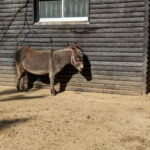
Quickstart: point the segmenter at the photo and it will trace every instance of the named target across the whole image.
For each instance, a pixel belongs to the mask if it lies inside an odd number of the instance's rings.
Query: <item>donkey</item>
[[[68,42],[68,47],[64,49],[60,50],[43,50],[41,51],[28,47],[25,46],[20,48],[15,54],[15,59],[17,74],[17,86],[16,86],[18,91],[21,92],[26,90],[24,86],[24,79],[27,72],[37,75],[42,75],[49,74],[51,91],[51,95],[55,96],[56,95],[56,91],[54,86],[54,82],[56,74],[62,70],[66,65],[71,64],[78,70],[81,72],[84,67],[83,61],[83,57],[84,55],[80,47],[77,43],[75,43],[72,45],[71,46]],[[21,85],[21,80],[23,81]]]

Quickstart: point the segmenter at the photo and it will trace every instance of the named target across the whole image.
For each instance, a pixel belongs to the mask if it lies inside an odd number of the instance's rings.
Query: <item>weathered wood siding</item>
[[[147,60],[147,93],[149,93],[150,91],[150,7],[150,3],[148,3],[147,7],[149,8],[146,9],[147,13],[149,13],[147,16],[146,14],[146,20],[148,20],[147,23],[148,28],[147,31],[145,31],[147,35],[148,38],[149,37],[148,39],[147,37],[148,40],[149,41],[145,41],[149,44],[147,45],[148,47],[147,56],[145,57],[149,58]]]
[[[33,5],[32,0],[1,0],[0,3],[0,85],[15,85],[16,79],[16,73],[13,56],[15,51],[20,47],[26,45],[40,50],[45,49],[57,49],[65,47],[67,42],[77,42],[79,43],[90,60],[92,72],[92,80],[88,81],[79,74],[73,76],[73,77],[67,85],[68,89],[75,90],[89,91],[124,94],[131,94],[135,95],[145,93],[146,91],[147,44],[146,41],[148,36],[146,35],[147,21],[146,19],[148,7],[148,0],[90,0],[89,24],[48,25],[37,25],[33,24]],[[39,85],[39,82],[35,83]]]

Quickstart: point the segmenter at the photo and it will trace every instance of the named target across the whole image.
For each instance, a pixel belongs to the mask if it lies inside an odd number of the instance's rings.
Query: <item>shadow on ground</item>
[[[11,96],[8,98],[1,99],[0,102],[12,101],[21,100],[28,100],[42,98],[47,97],[45,95],[41,96],[28,96],[22,95],[18,95],[16,96]]]
[[[4,95],[17,93],[17,90],[13,89],[7,89],[9,90],[4,90],[0,92],[0,95]]]
[[[0,95],[4,95],[13,94],[18,94],[18,91],[15,89],[7,89],[9,90],[4,90],[0,92]],[[33,89],[31,90],[33,91],[37,91],[39,89],[35,88]]]
[[[30,118],[21,118],[17,119],[13,119],[7,120],[8,119],[4,120],[0,120],[0,131],[4,129],[9,128],[12,126],[17,124],[26,122],[30,120],[32,118],[28,119]]]

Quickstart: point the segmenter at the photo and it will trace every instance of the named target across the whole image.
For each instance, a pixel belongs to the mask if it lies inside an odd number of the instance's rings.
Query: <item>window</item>
[[[40,22],[55,21],[88,21],[88,1],[90,0],[39,0],[39,20]]]

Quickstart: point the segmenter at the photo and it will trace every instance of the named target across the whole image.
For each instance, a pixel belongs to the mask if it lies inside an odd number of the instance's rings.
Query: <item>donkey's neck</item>
[[[52,54],[53,60],[54,70],[55,68],[56,72],[58,72],[62,69],[67,65],[71,63],[71,53],[69,48],[67,49],[68,48],[61,50],[54,50]]]
[[[58,62],[62,62],[60,63],[65,66],[66,65],[70,63],[71,63],[71,53],[70,49],[61,49],[63,50],[58,50],[54,51],[54,55]]]

